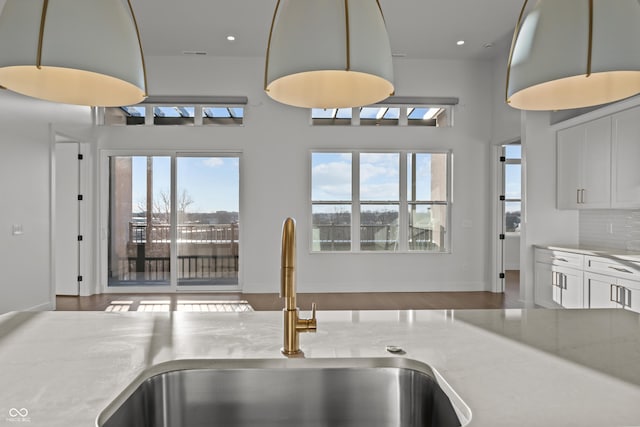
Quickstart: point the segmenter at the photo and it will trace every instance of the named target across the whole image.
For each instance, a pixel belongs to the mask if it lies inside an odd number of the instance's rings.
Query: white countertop
[[[440,373],[472,410],[471,426],[640,426],[640,315],[624,310],[518,310],[418,311],[318,311],[318,333],[301,335],[301,345],[307,358],[364,357],[405,357],[427,363]],[[224,313],[181,313],[28,312],[0,315],[0,425],[59,426],[93,426],[99,413],[144,370],[161,362],[179,359],[281,358],[282,312]],[[402,346],[406,355],[392,356],[384,349],[388,345]],[[14,409],[28,409],[28,416],[22,419]]]
[[[614,259],[627,260],[636,262],[640,262],[640,252],[632,250],[618,249],[582,245],[560,244],[553,244],[551,245],[533,245],[538,248],[562,251],[594,256],[609,257]]]

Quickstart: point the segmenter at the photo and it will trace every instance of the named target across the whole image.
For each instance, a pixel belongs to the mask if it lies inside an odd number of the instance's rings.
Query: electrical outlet
[[[12,235],[17,236],[17,235],[21,235],[24,233],[22,224],[13,224],[12,227]]]

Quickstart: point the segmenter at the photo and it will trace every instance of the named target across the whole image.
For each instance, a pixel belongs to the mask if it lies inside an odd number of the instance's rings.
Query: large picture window
[[[429,152],[405,151],[383,152],[317,152],[311,153],[311,178],[312,252],[348,251],[355,252],[449,252],[450,182],[450,170],[451,156],[449,152]]]

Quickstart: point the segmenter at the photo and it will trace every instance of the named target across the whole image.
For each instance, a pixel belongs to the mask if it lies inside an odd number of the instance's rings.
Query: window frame
[[[190,150],[168,149],[136,149],[99,149],[99,162],[98,169],[100,193],[98,221],[102,230],[109,230],[110,224],[110,171],[109,162],[111,157],[126,156],[165,156],[171,158],[171,189],[172,195],[171,222],[178,221],[172,217],[177,214],[174,200],[177,188],[175,164],[177,157],[218,157],[237,158],[239,162],[238,166],[239,180],[239,223],[243,224],[244,160],[244,152],[240,150]],[[172,276],[169,282],[165,287],[144,285],[138,286],[129,286],[121,288],[109,286],[109,262],[108,258],[109,248],[109,238],[101,239],[99,247],[99,260],[97,269],[99,274],[98,287],[104,294],[119,293],[156,293],[163,288],[172,293],[178,290],[185,292],[211,292],[242,291],[244,284],[244,262],[240,261],[237,276],[238,280],[236,284],[219,284],[208,286],[199,285],[194,287],[177,284],[177,278],[172,277],[178,273],[177,265],[172,265],[170,272]],[[239,259],[243,260],[244,246],[244,232],[240,228],[238,241],[239,249],[238,253]],[[171,245],[171,253],[176,253],[175,240]]]
[[[360,107],[333,109],[309,109],[309,125],[314,126],[359,126],[368,127],[372,126],[421,127],[433,128],[442,127],[453,127],[454,104],[398,104],[381,102],[381,103]],[[415,109],[437,110],[430,119],[418,119],[409,117]],[[378,110],[376,117],[367,117],[371,110]],[[317,110],[326,110],[329,114],[314,115]],[[349,117],[338,117],[348,109],[351,113]],[[392,117],[386,117],[392,111]]]
[[[308,184],[309,242],[308,249],[311,254],[328,254],[351,253],[370,254],[374,253],[387,254],[391,253],[402,254],[452,254],[451,224],[453,201],[452,187],[453,175],[453,150],[403,149],[398,150],[384,149],[310,149],[308,156]],[[378,200],[374,201],[362,201],[360,194],[360,155],[365,153],[380,154],[395,153],[399,155],[398,171],[399,175],[399,201]],[[313,186],[313,157],[315,153],[338,154],[351,154],[351,200],[330,201],[312,200]],[[421,154],[446,154],[446,200],[424,200],[408,201],[408,165],[407,156],[412,153]],[[313,208],[317,205],[347,205],[351,207],[351,237],[350,250],[313,250]],[[386,205],[395,204],[399,205],[398,224],[398,241],[396,250],[361,250],[361,207],[369,205]],[[410,204],[437,206],[446,206],[445,250],[435,251],[409,249],[409,208]]]
[[[100,107],[102,120],[101,125],[108,126],[180,126],[213,127],[217,126],[244,127],[247,113],[247,105],[240,103],[191,103],[187,102],[161,103],[144,102],[140,104],[115,107]],[[207,116],[207,110],[226,109],[230,117]],[[124,118],[124,123],[116,123],[107,118],[109,113],[115,111]],[[163,109],[175,109],[179,115],[164,116],[156,114]],[[129,109],[139,112],[141,108],[145,114],[139,115],[133,114]],[[242,110],[242,115],[237,115],[231,111],[237,109]]]
[[[520,165],[522,168],[522,151],[519,158],[511,157],[507,157],[507,145],[521,146],[520,142],[516,144],[505,144],[500,147],[500,156],[506,160],[500,162],[501,164],[502,184],[502,193],[504,196],[502,210],[504,233],[508,235],[519,236],[521,230],[511,231],[506,230],[506,209],[507,203],[520,203],[521,219],[522,217],[522,182],[520,189],[520,198],[506,198],[507,176],[507,165]]]

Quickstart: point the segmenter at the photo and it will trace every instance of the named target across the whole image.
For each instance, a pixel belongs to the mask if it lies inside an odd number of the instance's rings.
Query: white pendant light
[[[136,23],[129,1],[117,0],[7,0],[0,18],[0,85],[10,90],[24,95],[56,102],[94,106],[119,106],[136,104],[146,98],[146,78],[143,55]]]
[[[275,100],[285,104],[308,108],[345,108],[369,105],[389,97],[394,91],[391,50],[382,12],[378,0],[278,0],[274,13],[266,56],[264,88],[267,94]]]
[[[633,0],[540,0],[522,21],[527,2],[525,0],[515,32],[510,54],[507,75],[506,101],[511,107],[527,110],[559,110],[593,106],[615,101],[640,93],[640,1]]]

